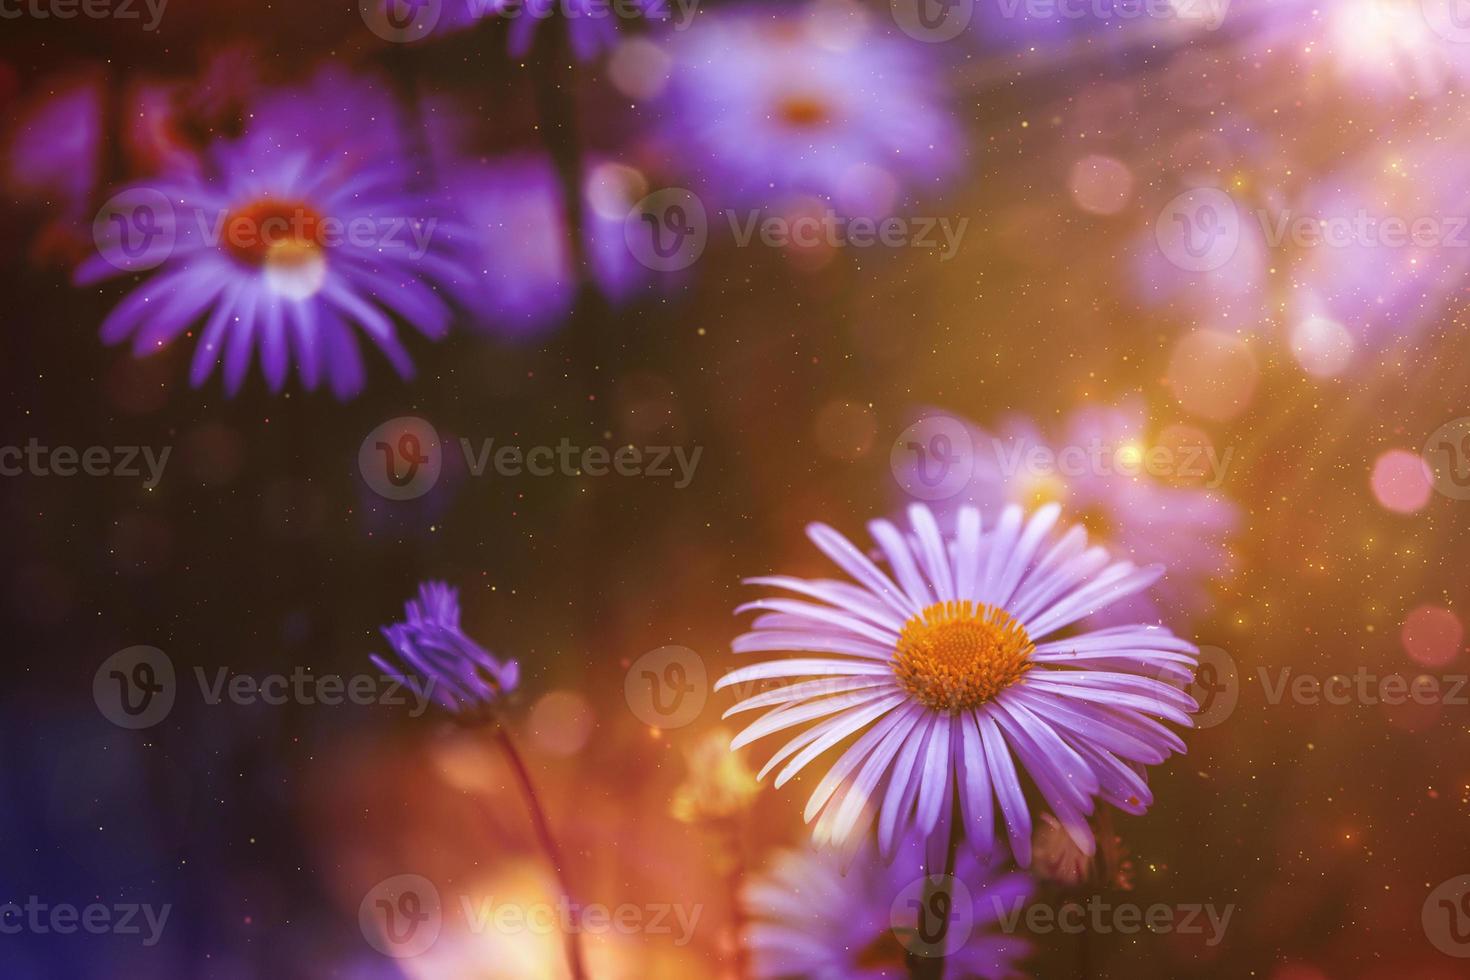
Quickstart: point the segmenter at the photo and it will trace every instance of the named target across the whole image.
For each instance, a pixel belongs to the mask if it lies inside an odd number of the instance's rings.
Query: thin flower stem
[[[954,874],[960,837],[960,826],[957,820],[952,828],[946,854],[943,878],[926,875],[920,915],[926,915],[936,893],[935,884],[947,884]],[[943,980],[945,973],[945,957],[941,955],[925,956],[912,953],[907,957],[911,980]],[[941,950],[945,949],[951,917],[946,916],[938,924],[938,937],[931,945]]]
[[[580,913],[572,899],[572,892],[569,886],[565,862],[528,769],[507,728],[502,724],[497,726],[496,737],[519,783],[527,805],[532,824],[542,848],[552,865],[559,886],[567,901],[570,927],[564,938],[572,980],[586,980],[587,975],[581,943]]]
[[[731,911],[731,928],[734,940],[735,980],[745,980],[749,975],[749,951],[746,946],[747,916],[741,897],[741,889],[748,872],[746,864],[743,836],[741,832],[742,821],[731,818],[724,827],[731,858],[731,866],[727,876],[727,885]]]

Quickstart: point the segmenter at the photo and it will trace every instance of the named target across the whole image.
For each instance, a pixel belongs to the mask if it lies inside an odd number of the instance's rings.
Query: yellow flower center
[[[904,624],[892,659],[893,672],[906,691],[922,704],[934,710],[952,713],[978,707],[1018,681],[1032,665],[1031,655],[1035,647],[1022,625],[1001,609],[966,601],[948,601],[930,606]]]

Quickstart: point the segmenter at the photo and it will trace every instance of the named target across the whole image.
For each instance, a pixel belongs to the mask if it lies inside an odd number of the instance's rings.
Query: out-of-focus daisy
[[[859,10],[834,16],[831,4],[792,13],[786,8],[724,9],[701,18],[700,28],[678,36],[669,46],[673,61],[667,94],[665,138],[680,166],[690,166],[705,191],[722,205],[761,207],[802,195],[819,197],[841,213],[872,216],[892,212],[903,187],[934,186],[958,165],[961,137],[943,104],[943,89],[932,53],[873,30]]]
[[[518,663],[514,660],[500,662],[461,629],[458,590],[442,582],[426,582],[420,586],[418,598],[406,602],[404,621],[384,627],[382,631],[396,658],[396,665],[376,654],[370,658],[381,669],[393,676],[405,676],[405,672],[431,684],[431,696],[455,714],[472,714],[494,706],[517,687],[519,676]]]
[[[982,854],[991,854],[997,837],[996,808],[1018,863],[1030,864],[1033,807],[1024,788],[1029,782],[1080,849],[1092,854],[1095,844],[1087,819],[1097,798],[1137,815],[1153,802],[1142,769],[1185,747],[1161,719],[1188,726],[1196,702],[1183,690],[1197,665],[1197,648],[1160,626],[1136,625],[1075,633],[1074,624],[1152,585],[1164,570],[1111,559],[1105,548],[1089,547],[1081,525],[1054,535],[1061,508],[1053,503],[1025,518],[1020,507],[1006,507],[994,526],[982,531],[980,511],[966,506],[957,513],[955,534],[945,537],[928,507],[912,505],[906,531],[883,519],[868,524],[887,571],[831,527],[813,523],[807,535],[853,582],[772,576],[749,579],[804,598],[762,598],[736,610],[758,612],[753,628],[731,644],[736,653],[786,651],[801,655],[740,668],[720,679],[717,689],[777,680],[782,686],[743,698],[727,714],[769,709],[735,738],[732,748],[784,731],[788,738],[759,775],[780,767],[774,785],[781,786],[836,746],[854,737],[816,784],[804,811],[817,841],[850,851],[876,818],[879,847],[886,857],[912,828],[931,841],[948,841],[956,800],[967,837]]]
[[[1115,406],[1087,406],[1074,411],[1053,434],[1044,433],[1031,419],[1012,416],[989,432],[967,422],[974,468],[967,486],[942,502],[940,523],[948,529],[960,504],[971,503],[990,515],[1013,503],[1029,509],[1057,501],[1107,548],[1140,564],[1164,564],[1168,570],[1155,588],[1118,602],[1090,619],[1092,626],[1200,615],[1213,605],[1210,584],[1227,576],[1235,565],[1228,541],[1240,522],[1239,508],[1219,490],[1229,471],[1230,458],[1201,432],[1180,430],[1178,437],[1190,445],[1166,443],[1150,430],[1143,401],[1129,398]]]
[[[794,849],[781,852],[768,872],[748,883],[741,897],[749,922],[745,936],[756,978],[801,977],[816,980],[889,980],[910,975],[904,957],[913,944],[904,941],[918,926],[916,909],[902,901],[895,917],[894,902],[924,876],[918,842],[903,845],[892,863],[881,862],[870,846],[846,872],[831,853]],[[949,975],[958,977],[1007,978],[1022,975],[1018,964],[1030,951],[1029,942],[997,931],[1001,917],[1017,914],[1032,895],[1032,880],[1021,872],[1002,873],[967,854],[959,854],[953,876],[964,884],[970,902],[965,909],[951,908],[951,919],[965,921],[969,930],[949,929],[945,945],[945,963]]]
[[[526,154],[506,157],[486,164],[460,167],[447,185],[467,234],[466,263],[472,264],[475,286],[464,293],[464,301],[492,330],[513,336],[534,336],[558,324],[570,313],[576,299],[578,278],[572,255],[562,190],[548,157]],[[625,300],[648,279],[649,270],[638,264],[624,242],[623,227],[626,205],[612,218],[588,201],[583,210],[583,235],[594,280],[606,296],[615,301]]]
[[[395,315],[429,338],[439,339],[449,331],[450,309],[439,289],[463,282],[467,274],[447,256],[452,229],[441,205],[410,189],[411,169],[391,128],[359,133],[351,145],[330,121],[319,142],[312,130],[319,119],[336,120],[337,114],[311,100],[284,112],[276,102],[241,140],[215,143],[203,165],[128,191],[149,203],[111,214],[99,230],[99,253],[78,268],[77,281],[86,285],[128,270],[158,269],[103,321],[103,341],[114,344],[131,337],[136,355],[154,352],[202,322],[190,373],[191,384],[202,385],[222,358],[227,393],[238,392],[256,352],[271,391],[282,389],[293,359],[304,387],[314,389],[324,379],[339,398],[357,394],[364,384],[365,369],[355,332],[365,333],[403,377],[413,370],[393,319]],[[343,109],[341,118],[363,118]]]

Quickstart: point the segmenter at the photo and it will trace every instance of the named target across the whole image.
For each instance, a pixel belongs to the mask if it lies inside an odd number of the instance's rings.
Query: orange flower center
[[[827,102],[818,97],[809,95],[791,95],[781,100],[777,106],[776,115],[781,121],[795,128],[814,128],[825,124],[831,119],[831,109]]]
[[[233,211],[226,217],[223,232],[225,250],[242,263],[258,267],[271,266],[278,268],[308,265],[319,259],[323,243],[322,215],[303,202],[267,198],[254,201]]]
[[[952,713],[978,707],[1018,681],[1032,667],[1031,656],[1035,648],[1023,626],[1002,609],[966,601],[948,601],[930,606],[904,624],[892,660],[893,671],[904,689],[922,704],[934,710]]]

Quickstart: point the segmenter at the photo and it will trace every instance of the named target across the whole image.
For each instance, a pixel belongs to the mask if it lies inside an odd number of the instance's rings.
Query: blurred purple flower
[[[1154,476],[1148,467],[1151,444],[1142,400],[1130,399],[1115,407],[1087,406],[1074,411],[1051,439],[1028,418],[1006,417],[993,432],[956,419],[968,431],[973,471],[968,483],[953,496],[935,502],[944,526],[950,527],[961,504],[977,505],[983,514],[994,515],[1009,503],[1028,508],[1057,501],[1109,549],[1141,564],[1162,564],[1168,570],[1155,588],[1120,601],[1088,618],[1091,626],[1195,617],[1214,605],[1209,583],[1227,576],[1236,563],[1227,542],[1240,523],[1239,507],[1208,484],[1218,484],[1228,471],[1229,459],[1209,446],[1168,447],[1171,472]],[[904,456],[911,468],[919,464],[918,454]]]
[[[892,864],[881,862],[870,846],[847,873],[832,854],[792,848],[779,853],[770,870],[752,879],[740,895],[750,920],[744,940],[752,955],[753,976],[760,978],[803,977],[836,980],[877,980],[908,975],[904,957],[909,948],[898,932],[911,936],[919,924],[913,908],[904,906],[898,919],[892,906],[926,873],[917,841],[907,843]],[[969,908],[951,908],[952,920],[970,924],[970,934],[962,941],[958,928],[947,931],[944,958],[950,976],[1004,980],[1021,974],[1017,963],[1031,952],[1027,940],[997,932],[1001,916],[1020,910],[1034,890],[1030,877],[1020,872],[1002,873],[966,852],[959,853],[953,875],[969,891]]]
[[[451,314],[439,288],[462,283],[467,274],[446,253],[454,232],[443,205],[412,189],[414,165],[405,152],[403,134],[382,111],[381,90],[343,77],[320,82],[309,96],[275,94],[264,99],[243,138],[214,144],[198,165],[125,192],[143,203],[101,225],[100,252],[77,269],[77,282],[87,284],[132,270],[159,269],[107,316],[100,332],[108,344],[132,337],[136,356],[159,350],[203,319],[189,379],[199,387],[223,357],[225,388],[231,396],[241,388],[256,349],[270,390],[282,389],[293,357],[303,386],[314,390],[324,378],[338,398],[352,397],[364,387],[365,369],[354,330],[363,330],[403,377],[413,369],[390,315],[396,314],[424,336],[439,340],[448,332]]]
[[[420,585],[418,599],[406,602],[406,620],[383,627],[382,632],[397,659],[395,664],[376,654],[371,655],[372,662],[391,676],[402,677],[412,675],[431,686],[433,698],[455,714],[491,706],[516,689],[519,678],[518,663],[512,660],[501,663],[461,630],[458,591],[444,583],[430,581]]]
[[[61,85],[50,95],[31,106],[18,121],[11,136],[7,154],[6,183],[19,196],[43,201],[73,218],[83,213],[95,189],[98,178],[101,141],[101,90],[96,78],[77,78]]]
[[[1372,356],[1400,342],[1414,343],[1427,331],[1443,323],[1446,308],[1462,295],[1465,277],[1470,274],[1470,181],[1462,177],[1463,161],[1455,146],[1436,140],[1398,149],[1390,167],[1377,160],[1323,178],[1286,217],[1297,220],[1304,216],[1322,224],[1322,238],[1297,249],[1291,310],[1295,323],[1318,317],[1342,325],[1355,352],[1368,353],[1358,363],[1375,367],[1381,360]]]
[[[724,205],[762,208],[799,194],[819,197],[842,214],[876,217],[891,213],[903,189],[922,185],[931,189],[956,171],[962,151],[962,135],[943,105],[946,96],[938,62],[920,45],[878,33],[857,13],[840,19],[812,8],[804,12],[748,7],[723,9],[701,18],[699,29],[680,35],[668,45],[673,61],[664,110],[664,137],[675,167],[691,166],[709,195]]]
[[[767,762],[759,778],[782,764],[774,785],[780,787],[839,744],[849,743],[817,782],[804,810],[817,842],[853,854],[876,819],[879,849],[887,860],[912,831],[928,842],[927,866],[936,867],[957,819],[978,854],[991,855],[997,842],[996,805],[1017,863],[1030,865],[1033,811],[1023,788],[1023,773],[1081,851],[1095,853],[1095,840],[1088,819],[1098,798],[1128,813],[1143,814],[1153,800],[1143,770],[1185,747],[1162,720],[1188,727],[1198,706],[1181,688],[1194,678],[1197,649],[1165,628],[1138,624],[1080,633],[1069,629],[1083,619],[1154,584],[1164,569],[1112,561],[1106,549],[1089,546],[1081,525],[1054,535],[1061,508],[1053,503],[1025,518],[1020,507],[1007,507],[987,530],[974,507],[959,510],[954,533],[946,537],[926,506],[910,506],[908,529],[880,519],[868,524],[887,571],[826,524],[810,524],[807,536],[854,581],[767,576],[748,580],[805,598],[761,598],[736,610],[759,613],[750,630],[732,642],[734,653],[799,652],[807,655],[739,668],[717,681],[716,688],[781,682],[737,702],[725,715],[769,708],[732,741],[732,749],[783,731],[789,739]]]
[[[535,335],[559,324],[571,311],[576,298],[577,278],[570,249],[562,190],[547,156],[521,153],[483,164],[460,167],[446,185],[460,212],[459,223],[466,227],[476,285],[463,299],[493,329],[511,336]],[[595,201],[588,198],[583,211],[592,275],[605,295],[615,301],[625,300],[650,279],[650,273],[634,259],[623,238],[623,215],[600,214]],[[602,168],[593,168],[593,180]]]

